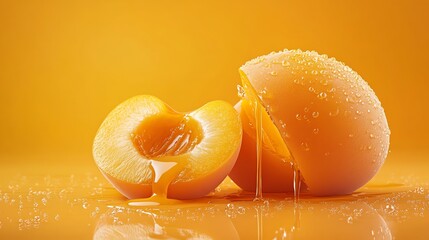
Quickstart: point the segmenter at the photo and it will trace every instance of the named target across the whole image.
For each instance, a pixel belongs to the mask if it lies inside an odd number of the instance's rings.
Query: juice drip
[[[294,198],[294,202],[298,204],[300,192],[302,180],[301,181],[301,176],[300,171],[296,163],[292,163],[293,171],[293,184]]]
[[[152,185],[152,189],[153,193],[151,197],[144,199],[140,199],[130,200],[128,204],[131,206],[151,206],[163,204],[174,204],[179,203],[182,201],[167,198],[168,188],[170,184],[178,175],[184,168],[184,164],[179,162],[163,162],[154,160],[150,160],[150,167],[154,175],[154,179]]]
[[[262,109],[261,105],[256,102],[255,104],[256,106],[255,113],[256,143],[256,187],[255,200],[260,200],[263,198],[262,193],[262,143],[263,145],[262,136],[263,132],[262,123]]]
[[[293,210],[294,218],[294,224],[291,230],[292,234],[293,233],[300,227],[300,208],[299,201],[301,186],[302,181],[300,171],[296,163],[292,163],[293,170],[294,174],[293,182],[294,198],[294,206]]]
[[[185,167],[187,159],[179,156],[191,150],[200,142],[203,137],[201,128],[198,123],[191,116],[172,113],[165,113],[156,115],[150,118],[145,119],[135,131],[132,135],[132,140],[136,148],[142,156],[149,160],[153,177],[152,186],[153,195],[146,199],[131,200],[128,205],[137,206],[142,206],[166,204],[173,204],[181,201],[167,199],[168,188],[173,180],[176,178]]]
[[[280,132],[263,104],[263,96],[254,89],[246,75],[242,70],[240,74],[243,86],[237,85],[238,94],[242,99],[241,105],[242,109],[242,114],[247,114],[249,117],[249,123],[253,123],[255,127],[256,136],[256,148],[257,150],[256,159],[257,164],[256,177],[255,201],[262,199],[262,146],[272,152],[281,157],[287,161],[293,162],[293,159],[284,141]]]

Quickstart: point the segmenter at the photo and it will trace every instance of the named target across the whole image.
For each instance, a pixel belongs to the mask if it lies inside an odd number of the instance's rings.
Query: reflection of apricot
[[[170,209],[166,208],[150,209],[151,208],[141,209],[132,208],[130,209],[111,209],[102,215],[99,220],[95,229],[93,239],[239,239],[236,231],[229,218],[225,215],[223,207],[219,206],[200,205],[202,206],[185,208],[175,207]]]
[[[246,208],[245,214],[236,214],[231,220],[235,227],[241,239],[392,239],[392,234],[385,220],[379,215],[377,211],[365,202],[338,201],[326,202],[302,202],[297,206],[291,201],[286,203],[270,202],[269,206],[255,206],[251,204],[243,203],[236,203],[234,208]]]
[[[106,118],[98,131],[94,141],[93,152],[95,160],[101,171],[112,184],[124,195],[129,198],[149,197],[152,193],[152,183],[162,181],[162,177],[172,179],[163,183],[168,189],[168,197],[172,198],[185,199],[200,197],[210,192],[225,178],[234,164],[241,144],[241,122],[237,113],[231,105],[222,101],[213,101],[188,114],[177,113],[159,99],[151,96],[137,96],[126,101],[114,109]],[[162,172],[154,166],[153,162],[177,165],[172,171]],[[163,176],[155,176],[156,171],[161,172]]]
[[[374,92],[369,86],[355,71],[332,58],[312,52],[292,51],[286,50],[260,57],[248,62],[240,68],[244,88],[250,86],[251,91],[247,91],[242,103],[259,101],[264,107],[271,120],[269,124],[263,121],[263,128],[271,128],[272,122],[296,162],[311,194],[322,195],[349,194],[370,180],[383,164],[388,152],[390,133],[385,114],[380,102]],[[248,180],[240,180],[235,176],[246,175],[239,172],[248,170],[234,169],[231,176],[239,184]],[[245,138],[242,154],[248,154],[245,149],[253,149],[247,145],[252,141]],[[276,175],[279,164],[270,166],[266,170]],[[285,180],[278,179],[279,183],[289,181],[290,173]],[[253,106],[248,104],[242,111],[251,112],[248,108]],[[288,155],[278,154],[289,161]],[[247,183],[242,185],[246,189],[251,186]],[[244,121],[243,126],[248,125],[250,121]],[[250,92],[257,92],[254,97]]]

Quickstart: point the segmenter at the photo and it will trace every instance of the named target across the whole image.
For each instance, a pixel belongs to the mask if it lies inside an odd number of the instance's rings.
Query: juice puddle
[[[429,211],[429,164],[424,156],[421,162],[410,164],[410,154],[398,159],[392,158],[373,181],[352,195],[323,198],[315,198],[302,193],[299,200],[299,208],[295,205],[292,194],[264,194],[264,201],[258,202],[250,201],[255,193],[243,192],[228,179],[210,196],[198,200],[186,201],[180,204],[136,207],[130,206],[121,195],[102,178],[96,168],[76,168],[60,166],[54,167],[55,171],[38,164],[26,166],[16,165],[0,169],[0,210],[0,239],[56,239],[60,238],[99,239],[133,239],[137,238],[150,239],[188,239],[330,239],[428,239]]]
[[[293,200],[281,200],[270,196],[270,200],[265,200],[263,204],[256,204],[250,201],[235,201],[225,204],[203,204],[195,206],[178,205],[172,209],[165,206],[141,208],[116,207],[108,210],[100,216],[97,226],[94,232],[94,239],[110,239],[116,236],[122,236],[133,239],[140,235],[140,238],[211,239],[338,239],[392,239],[392,232],[384,216],[372,205],[365,201],[358,199],[339,200],[309,199],[302,200],[300,206],[300,218],[299,227],[293,216],[295,212],[295,205]]]

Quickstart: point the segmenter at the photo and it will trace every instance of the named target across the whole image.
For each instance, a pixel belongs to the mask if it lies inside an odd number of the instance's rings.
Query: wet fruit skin
[[[338,195],[351,193],[369,181],[377,172],[385,161],[389,147],[390,132],[385,114],[380,102],[374,92],[369,86],[355,71],[333,58],[329,58],[325,55],[320,55],[314,51],[284,50],[253,59],[239,69],[248,79],[253,87],[258,93],[266,110],[276,126],[299,168],[311,194],[316,195]],[[248,141],[243,141],[242,152],[250,148]]]
[[[190,113],[184,114],[176,112],[158,98],[146,95],[131,98],[117,106],[106,118],[100,127],[94,140],[93,153],[95,161],[101,172],[118,191],[129,199],[146,198],[152,196],[152,183],[154,179],[154,174],[151,170],[149,160],[153,159],[159,161],[176,161],[184,164],[184,169],[177,173],[177,176],[168,187],[168,198],[183,199],[189,199],[201,197],[207,194],[220,184],[230,171],[234,164],[240,149],[242,136],[242,128],[238,113],[230,104],[223,101],[213,101]],[[159,116],[171,116],[172,121],[176,120],[178,116],[185,116],[191,118],[197,122],[200,127],[191,131],[201,131],[201,140],[191,148],[166,155],[159,152],[160,148],[156,149],[157,155],[149,155],[153,153],[148,151],[148,155],[143,155],[141,148],[145,146],[136,146],[134,140],[139,132],[149,132],[163,142],[161,135],[153,134],[159,130],[168,133],[170,129],[163,129],[162,125],[157,127],[156,131],[148,125],[147,131],[138,127],[148,118]],[[165,142],[158,143],[153,141],[147,150],[152,151],[151,147],[161,146]],[[162,119],[170,126],[169,120]],[[155,125],[161,121],[151,121]],[[176,148],[182,146],[175,142]]]

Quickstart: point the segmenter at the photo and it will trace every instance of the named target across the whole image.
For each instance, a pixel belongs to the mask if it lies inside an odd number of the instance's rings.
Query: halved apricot
[[[96,164],[109,181],[125,196],[131,199],[148,197],[155,193],[169,198],[186,199],[201,197],[213,190],[229,173],[235,162],[241,145],[242,131],[241,122],[237,112],[231,105],[223,101],[213,101],[190,113],[178,113],[156,97],[143,95],[131,98],[118,106],[108,115],[100,127],[94,140],[93,153]]]
[[[263,128],[272,128],[271,124],[275,125],[288,149],[293,157],[289,161],[294,161],[299,169],[311,193],[317,195],[329,195],[348,194],[362,186],[372,178],[380,168],[385,160],[388,152],[390,132],[384,111],[379,100],[366,81],[349,67],[333,58],[329,58],[325,55],[320,55],[313,51],[286,50],[259,57],[248,62],[239,69],[242,76],[243,85],[248,85],[252,88],[250,92],[256,92],[255,96],[246,96],[251,101],[261,103],[272,122],[267,125],[263,123]],[[245,189],[251,188],[254,181],[249,177],[248,168],[236,166],[232,171],[231,178]],[[254,151],[254,140],[248,137],[245,130],[242,149],[240,154],[245,158],[250,159],[249,153]],[[277,163],[264,168],[263,172],[278,173],[282,158],[265,154],[261,161],[265,162],[264,158]],[[263,186],[268,190],[276,188],[278,184],[292,185],[287,183],[290,179],[290,174],[278,179],[272,186]],[[240,111],[254,111],[254,107],[248,105]],[[242,117],[244,127],[249,125],[250,120],[246,121]]]

